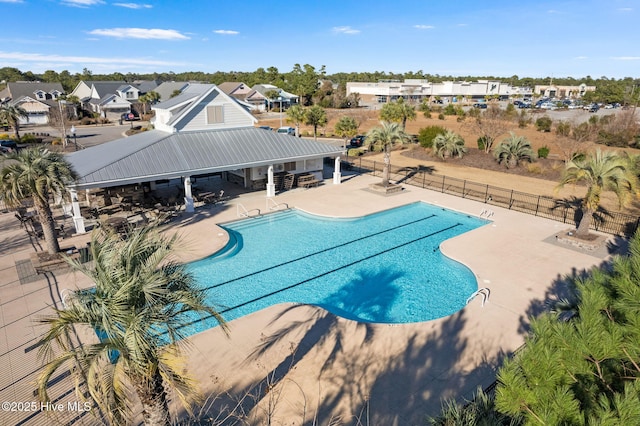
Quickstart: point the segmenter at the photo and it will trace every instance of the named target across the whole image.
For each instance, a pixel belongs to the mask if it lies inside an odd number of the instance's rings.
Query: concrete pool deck
[[[250,424],[289,424],[353,424],[396,425],[424,424],[425,416],[439,413],[442,397],[470,398],[477,387],[492,384],[499,362],[523,343],[530,315],[540,312],[546,300],[560,290],[565,275],[576,275],[607,260],[607,253],[582,251],[555,241],[553,236],[569,227],[565,224],[409,186],[399,194],[386,197],[366,190],[380,179],[369,176],[350,176],[340,185],[332,185],[330,179],[318,188],[289,191],[274,198],[277,203],[317,214],[338,217],[359,216],[417,201],[423,201],[476,216],[486,209],[492,210],[492,223],[442,243],[442,253],[469,266],[476,276],[479,286],[491,289],[490,299],[483,307],[479,296],[455,315],[427,322],[401,325],[361,324],[331,315],[319,308],[301,305],[278,305],[230,322],[229,338],[217,327],[188,338],[188,367],[208,399],[205,407],[211,411],[207,417],[226,416],[232,408]],[[34,402],[34,382],[40,369],[34,345],[45,330],[34,321],[51,312],[51,306],[61,306],[60,297],[64,290],[91,286],[85,277],[62,271],[21,284],[17,268],[35,250],[11,213],[0,214],[0,270],[0,401]],[[227,237],[216,224],[238,219],[238,211],[270,210],[263,193],[253,193],[230,199],[226,204],[200,208],[192,215],[184,214],[170,225],[171,230],[181,232],[190,249],[180,257],[185,261],[203,258],[225,245]],[[0,424],[51,424],[43,412],[2,412]],[[79,400],[72,392],[72,379],[62,374],[50,387],[51,394],[64,404]],[[91,416],[63,411],[58,418],[65,423],[78,416],[77,424],[92,424]],[[87,342],[96,338],[91,332],[81,330],[72,338]],[[64,240],[63,246],[85,244],[87,235]],[[608,238],[613,249],[618,242],[613,236]],[[279,249],[276,235],[273,248]]]

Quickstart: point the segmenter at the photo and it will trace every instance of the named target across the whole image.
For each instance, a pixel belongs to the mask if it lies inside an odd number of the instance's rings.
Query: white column
[[[74,189],[70,189],[69,191],[72,203],[73,220],[76,232],[76,234],[82,234],[86,233],[83,216],[81,215],[81,211],[77,195],[77,191]]]
[[[341,171],[340,167],[341,163],[339,155],[335,160],[334,170],[333,177],[333,184],[341,184]]]
[[[194,212],[194,201],[192,196],[192,192],[191,181],[189,176],[188,176],[184,178],[184,182],[185,198],[184,196],[185,204],[185,212],[189,213]]]
[[[271,197],[275,196],[275,187],[273,169],[273,165],[268,166],[268,181],[266,186],[267,192],[267,197]]]

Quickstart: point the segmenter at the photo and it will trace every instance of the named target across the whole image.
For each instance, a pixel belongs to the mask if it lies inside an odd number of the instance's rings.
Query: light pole
[[[280,128],[284,127],[283,126],[282,117],[283,97],[281,96],[279,96],[280,106]]]
[[[74,143],[75,151],[77,151],[78,145],[77,147],[76,130],[75,126],[72,125],[71,129],[70,130],[72,134],[74,139]]]

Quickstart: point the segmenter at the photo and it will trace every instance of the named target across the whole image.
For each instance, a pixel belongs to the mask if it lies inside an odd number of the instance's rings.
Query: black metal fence
[[[488,204],[554,220],[576,226],[582,216],[580,200],[576,199],[568,200],[536,195],[431,173],[428,169],[417,167],[397,167],[390,165],[391,181],[462,197]],[[594,219],[591,224],[591,229],[609,234],[629,236],[633,235],[640,225],[640,217],[617,212],[609,212],[601,207],[594,215]],[[380,161],[372,161],[362,157],[358,157],[350,160],[347,166],[359,173],[381,176],[384,164]]]

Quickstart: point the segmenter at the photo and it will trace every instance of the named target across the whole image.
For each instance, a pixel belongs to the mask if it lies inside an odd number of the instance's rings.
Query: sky
[[[546,77],[640,78],[640,0],[367,0],[275,0],[186,0],[182,1],[122,0],[0,0],[0,14],[3,18],[0,36],[0,66],[41,73],[47,70],[81,72],[86,68],[95,74],[121,73],[251,71],[274,66],[282,73],[291,71],[295,64],[311,64],[318,70],[324,64],[327,74],[342,72],[418,72],[449,76]]]

